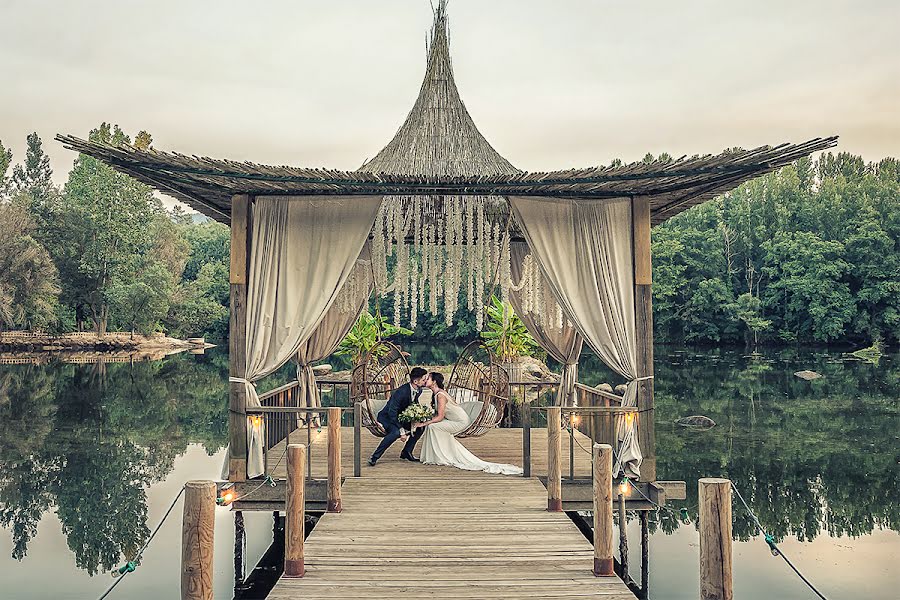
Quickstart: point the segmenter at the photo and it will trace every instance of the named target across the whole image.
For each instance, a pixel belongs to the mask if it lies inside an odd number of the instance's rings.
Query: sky
[[[615,158],[631,161],[666,151],[675,156],[712,153],[738,146],[746,148],[840,134],[839,148],[873,160],[900,154],[900,3],[896,0],[843,1],[757,0],[739,3],[716,0],[613,2],[602,0],[450,0],[450,43],[458,88],[477,125],[497,150],[522,170],[546,170],[607,164]],[[38,131],[51,158],[55,179],[62,185],[76,155],[51,139],[58,132],[84,137],[103,121],[120,124],[130,135],[148,129],[157,149],[270,164],[356,169],[390,140],[414,102],[425,69],[425,39],[433,17],[427,0],[286,1],[82,0],[0,0],[0,139],[21,161],[28,133]]]

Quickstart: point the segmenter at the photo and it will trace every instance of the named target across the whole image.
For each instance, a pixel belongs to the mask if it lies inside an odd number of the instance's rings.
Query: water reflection
[[[822,534],[860,536],[882,527],[900,531],[900,509],[897,502],[900,364],[896,355],[884,358],[879,366],[845,359],[839,354],[786,351],[763,356],[746,356],[734,350],[677,351],[658,346],[656,356],[658,470],[660,478],[688,481],[688,517],[696,519],[696,482],[699,477],[722,475],[735,481],[763,523],[780,541],[785,535],[808,541]],[[224,445],[227,437],[227,354],[219,349],[203,356],[177,355],[160,361],[129,364],[83,365],[61,364],[1,366],[0,376],[0,524],[12,533],[12,558],[24,558],[43,514],[55,509],[77,566],[90,574],[111,569],[140,546],[148,535],[146,487],[163,479],[190,443],[201,443],[210,455]],[[414,362],[454,362],[458,347],[411,349]],[[585,383],[616,382],[594,357],[585,356],[579,375]],[[675,418],[696,414],[711,416],[718,425],[709,431],[690,431],[674,425]],[[748,516],[736,508],[734,532],[740,540],[756,533]],[[670,533],[682,525],[676,517],[661,515],[653,527]],[[808,383],[793,376],[794,370],[817,370],[825,377]],[[294,375],[288,366],[276,379],[285,380]]]
[[[155,362],[84,365],[61,364],[4,366],[0,372],[0,496],[0,524],[13,532],[12,558],[23,559],[43,514],[54,507],[78,567],[92,574],[115,567],[124,555],[131,556],[148,536],[146,487],[163,479],[190,442],[202,443],[210,455],[223,445],[226,439],[227,417],[223,410],[227,367],[222,354],[206,357],[178,356]]]

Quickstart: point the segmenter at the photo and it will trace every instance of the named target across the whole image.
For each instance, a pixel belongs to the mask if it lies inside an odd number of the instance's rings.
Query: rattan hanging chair
[[[398,346],[386,341],[380,341],[363,358],[360,364],[353,368],[351,384],[351,400],[361,404],[362,426],[367,428],[374,436],[383,437],[385,432],[376,419],[378,413],[396,389],[408,383],[410,370],[406,358]]]
[[[500,364],[493,353],[480,341],[475,341],[465,347],[455,365],[447,386],[447,392],[470,414],[471,422],[467,428],[456,435],[457,438],[478,437],[500,424],[510,397],[509,377],[507,372]]]

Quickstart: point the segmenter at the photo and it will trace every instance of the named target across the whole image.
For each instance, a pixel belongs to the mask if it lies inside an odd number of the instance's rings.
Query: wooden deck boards
[[[522,466],[522,430],[518,428],[497,428],[480,437],[460,439],[467,448],[484,460]],[[426,473],[445,473],[456,469],[419,465],[399,460],[399,454],[404,444],[398,441],[390,447],[376,467],[369,467],[366,462],[381,440],[363,428],[362,433],[362,478],[376,471],[381,475],[388,474],[419,475]],[[320,432],[312,428],[310,449],[312,478],[325,478],[327,474],[327,428],[323,427]],[[531,435],[532,475],[536,477],[546,476],[547,466],[547,433],[545,428],[532,428]],[[587,477],[591,476],[590,438],[576,430],[575,435],[580,445],[574,445],[575,476]],[[281,442],[266,453],[269,473],[277,479],[286,477],[286,466],[283,457],[286,442]],[[341,434],[342,446],[342,463],[344,476],[353,476],[353,427],[344,427]],[[561,460],[563,477],[567,477],[569,472],[569,434],[563,431]],[[307,443],[307,434],[304,428],[291,434],[291,443]]]
[[[362,478],[347,478],[342,489],[344,512],[324,515],[306,541],[306,576],[301,579],[281,579],[268,597],[273,600],[407,597],[412,598],[554,598],[599,597],[608,600],[633,600],[634,596],[619,578],[595,578],[591,573],[593,550],[573,523],[562,513],[546,513],[546,490],[537,479],[466,472],[450,468],[424,466],[398,460],[393,451],[373,469],[365,465]],[[479,441],[466,440],[469,447],[491,461],[503,457],[483,452],[491,448],[493,431]]]

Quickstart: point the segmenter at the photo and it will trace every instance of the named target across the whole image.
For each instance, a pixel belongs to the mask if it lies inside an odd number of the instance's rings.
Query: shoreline
[[[207,344],[203,338],[191,338],[183,340],[166,336],[162,334],[153,334],[149,336],[128,332],[111,332],[101,335],[91,332],[76,332],[58,335],[26,331],[0,331],[0,352],[51,354],[68,352],[133,353],[156,353],[170,351],[204,350],[214,345]]]

